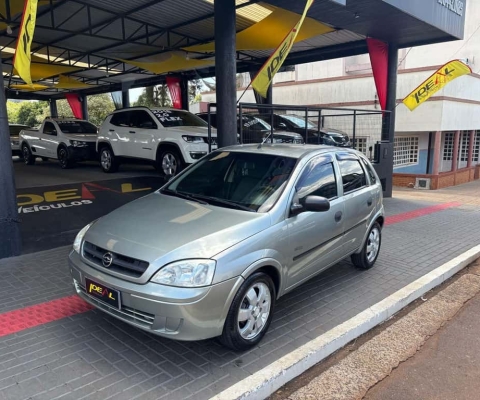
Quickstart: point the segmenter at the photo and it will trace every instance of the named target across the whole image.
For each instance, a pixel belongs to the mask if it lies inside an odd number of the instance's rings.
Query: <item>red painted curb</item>
[[[423,208],[412,211],[399,214],[388,217],[386,217],[385,222],[385,226],[407,221],[413,219],[423,216],[438,212],[450,208],[459,207],[462,203],[454,202],[448,202],[450,203],[445,203],[433,206]]]
[[[47,302],[0,314],[0,337],[8,335],[27,329],[31,328],[64,318],[91,310],[93,307],[76,295],[66,297]]]

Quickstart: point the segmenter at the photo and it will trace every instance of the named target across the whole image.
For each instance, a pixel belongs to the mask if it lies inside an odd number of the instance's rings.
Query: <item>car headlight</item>
[[[163,267],[151,278],[151,282],[170,286],[183,287],[198,287],[207,286],[212,283],[215,270],[216,263],[214,260],[204,259],[190,259],[172,263]]]
[[[71,140],[70,143],[75,147],[83,147],[87,146],[87,142],[75,140]]]
[[[93,225],[93,222],[83,227],[77,235],[74,241],[73,246],[74,251],[80,254],[81,245],[84,237],[89,228]]]
[[[183,135],[182,137],[186,142],[191,143],[204,143],[204,139],[201,137],[193,136]]]

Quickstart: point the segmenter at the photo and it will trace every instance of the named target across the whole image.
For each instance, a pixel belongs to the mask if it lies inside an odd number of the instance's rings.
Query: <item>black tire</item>
[[[46,157],[41,157],[42,161],[46,162],[50,159]]]
[[[352,254],[351,259],[352,263],[358,268],[362,269],[367,270],[373,267],[377,259],[380,252],[381,244],[381,233],[382,229],[379,223],[375,222],[371,228],[369,232],[366,240],[361,252],[357,254]],[[373,254],[367,250],[372,243],[373,242],[377,242],[372,244],[376,247],[376,252],[377,253]],[[378,239],[376,239],[375,233],[378,235]]]
[[[23,160],[26,165],[34,165],[35,163],[36,158],[32,153],[28,145],[27,144],[23,144],[22,148]]]
[[[166,148],[164,149],[160,149],[157,153],[157,157],[155,167],[161,176],[174,176],[183,170],[184,166],[184,162],[181,156],[176,149],[170,148]]]
[[[68,149],[64,146],[60,146],[57,151],[57,155],[59,163],[62,169],[68,169],[73,167],[74,163],[70,158],[68,153]]]
[[[276,291],[275,286],[270,276],[262,272],[257,272],[246,279],[239,289],[234,298],[231,305],[224,325],[223,332],[219,339],[222,344],[227,347],[236,351],[242,351],[247,350],[257,345],[262,339],[267,331],[272,320],[276,296]],[[268,288],[270,304],[268,316],[263,320],[263,324],[259,331],[254,336],[250,338],[242,336],[240,330],[244,328],[249,328],[246,326],[254,320],[254,328],[258,319],[262,320],[262,313],[263,309],[257,305],[253,307],[246,298],[247,293],[253,288],[256,294],[260,293],[255,289],[256,285],[262,285],[263,288]],[[247,310],[248,318],[245,323],[239,320],[239,315],[240,309]],[[265,299],[269,299],[266,295]],[[265,305],[267,303],[261,302]],[[254,315],[258,312],[260,314]]]
[[[113,173],[117,171],[118,171],[119,163],[113,152],[109,146],[105,146],[100,149],[99,154],[100,166],[101,164],[102,170],[106,173]]]

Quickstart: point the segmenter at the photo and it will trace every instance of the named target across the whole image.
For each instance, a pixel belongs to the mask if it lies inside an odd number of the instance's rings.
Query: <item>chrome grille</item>
[[[108,270],[132,277],[140,277],[149,266],[148,262],[132,258],[116,253],[109,251],[86,241],[83,246],[83,257],[98,266],[105,270]],[[103,256],[107,253],[112,254],[113,260],[110,266],[105,267],[102,262]]]

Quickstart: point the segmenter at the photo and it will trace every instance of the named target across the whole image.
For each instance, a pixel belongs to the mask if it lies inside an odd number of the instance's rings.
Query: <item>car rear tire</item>
[[[168,148],[158,152],[155,166],[157,170],[163,176],[167,176],[172,177],[178,174],[184,167],[184,163],[182,158],[179,154],[177,150]]]
[[[353,254],[351,257],[352,263],[358,268],[366,270],[373,267],[378,257],[380,251],[381,245],[381,227],[379,223],[375,222],[368,234],[367,239],[365,243],[361,252],[357,254]]]
[[[68,150],[66,147],[62,146],[57,150],[57,155],[59,163],[62,169],[68,169],[72,168],[74,164],[70,158],[69,157]]]
[[[219,339],[222,344],[227,347],[237,351],[244,351],[256,345],[261,341],[268,329],[272,319],[276,295],[275,286],[270,276],[262,272],[257,272],[246,279],[239,289],[235,296],[231,305],[224,325],[223,332]]]
[[[102,169],[105,173],[113,173],[117,171],[119,166],[119,165],[118,161],[113,152],[108,146],[105,146],[100,149],[100,162]]]
[[[35,163],[35,157],[32,153],[28,145],[24,144],[22,147],[22,150],[23,160],[26,165],[34,165]]]

